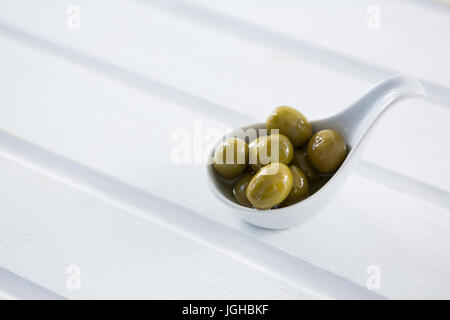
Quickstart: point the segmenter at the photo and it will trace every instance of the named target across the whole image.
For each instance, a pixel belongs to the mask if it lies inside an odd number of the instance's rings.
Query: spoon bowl
[[[225,139],[239,135],[244,130],[253,129],[257,132],[261,129],[266,129],[266,123],[259,123],[250,125],[234,130],[223,137],[214,147],[207,159],[207,174],[210,186],[217,198],[230,208],[235,215],[251,224],[268,229],[284,229],[302,223],[319,213],[332,199],[344,183],[352,169],[353,165],[360,155],[369,135],[380,118],[387,108],[405,99],[425,95],[424,87],[415,79],[407,76],[395,76],[376,85],[359,99],[343,111],[325,119],[310,121],[314,132],[326,129],[332,129],[338,131],[346,141],[349,152],[345,160],[333,176],[316,192],[309,197],[291,206],[268,210],[258,210],[241,206],[235,201],[232,191],[232,186],[235,180],[228,181],[220,177],[215,171],[211,163],[217,146]]]

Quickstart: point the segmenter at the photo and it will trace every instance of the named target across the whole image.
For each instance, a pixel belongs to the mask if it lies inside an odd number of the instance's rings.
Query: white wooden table
[[[315,1],[207,0],[62,0],[1,0],[0,11],[0,298],[236,298],[278,298],[293,299],[324,298],[450,298],[450,8],[445,2],[376,0]],[[420,79],[429,93],[425,99],[407,101],[385,114],[357,167],[336,199],[316,218],[305,224],[283,231],[262,230],[240,221],[210,193],[202,164],[176,165],[171,161],[174,129],[193,131],[196,126],[224,129],[263,120],[276,105],[287,104],[297,107],[312,120],[341,110],[381,79],[396,73],[407,73]]]

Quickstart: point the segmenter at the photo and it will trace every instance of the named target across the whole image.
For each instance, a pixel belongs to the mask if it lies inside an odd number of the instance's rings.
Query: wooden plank
[[[364,78],[375,79],[399,72],[412,74],[420,78],[435,99],[448,105],[450,98],[450,69],[448,63],[450,52],[450,46],[441,40],[449,38],[450,34],[449,6],[445,8],[424,5],[418,2],[381,0],[375,3],[368,1],[346,0],[342,2],[328,1],[317,3],[299,3],[294,0],[284,0],[276,2],[251,0],[239,1],[173,0],[169,1],[151,0],[140,2],[160,7],[194,20],[246,38],[251,41],[258,41],[270,46],[282,47],[299,55],[305,59],[336,69],[340,69]]]
[[[24,276],[67,298],[74,299],[113,298],[198,299],[207,297],[211,299],[252,299],[265,298],[304,299],[337,298],[380,299],[381,297],[300,260],[294,259],[251,238],[209,221],[182,207],[159,199],[145,192],[11,136],[0,132],[0,174],[1,178],[0,189],[2,216],[0,220],[0,265]],[[77,287],[70,281],[75,267],[77,271]],[[22,201],[25,193],[27,201]]]
[[[213,197],[206,184],[203,167],[199,165],[173,166],[169,155],[174,142],[169,139],[176,128],[190,128],[194,121],[201,121],[204,127],[223,128],[223,124],[173,103],[151,95],[147,91],[128,87],[119,82],[68,61],[30,48],[26,45],[2,37],[1,41],[9,49],[4,56],[0,81],[6,98],[1,110],[0,127],[15,135],[102,173],[124,182],[128,185],[184,207],[203,216],[258,239],[267,245],[261,255],[270,247],[294,259],[318,266],[364,287],[367,280],[367,267],[373,264],[380,265],[387,280],[378,292],[389,298],[426,297],[447,297],[449,291],[447,285],[437,285],[437,274],[443,284],[450,275],[446,267],[449,262],[448,244],[449,216],[447,210],[431,205],[362,178],[352,177],[337,199],[318,217],[309,223],[289,230],[274,232],[251,227],[233,218],[230,212]],[[290,269],[282,272],[288,279],[296,276]],[[178,115],[167,122],[167,114]],[[193,229],[193,225],[184,225],[187,230]],[[18,88],[27,88],[26,95]]]
[[[64,297],[74,299],[130,298],[171,299],[191,299],[208,297],[214,299],[244,298],[305,298],[299,290],[258,270],[205,247],[187,238],[136,218],[125,211],[92,197],[84,192],[77,191],[34,170],[27,169],[2,157],[0,193],[2,198],[1,205],[0,241],[2,249],[0,255],[1,266],[13,270],[27,278],[35,279],[43,286]],[[67,269],[77,265],[80,269],[80,289],[67,286],[69,278]]]
[[[342,109],[375,83],[342,72],[330,70],[307,61],[300,60],[288,53],[249,42],[244,39],[215,30],[189,20],[179,19],[178,15],[155,9],[140,2],[109,1],[79,2],[86,17],[84,27],[79,31],[68,31],[62,23],[64,4],[50,1],[46,10],[38,10],[39,3],[14,2],[9,7],[6,1],[0,16],[2,20],[31,32],[42,38],[32,38],[3,24],[3,32],[55,53],[74,59],[81,64],[114,77],[128,84],[145,90],[185,106],[210,118],[235,125],[262,120],[276,105],[285,103],[299,107],[310,118],[319,118]],[[443,190],[450,193],[450,173],[447,165],[448,155],[442,153],[441,140],[432,137],[448,135],[449,112],[427,100],[408,101],[392,110],[384,117],[379,129],[375,132],[363,158],[373,164]],[[429,160],[433,159],[433,164],[428,167],[427,174],[417,174],[417,169]],[[414,152],[417,145],[428,145],[427,152]],[[73,49],[82,55],[74,57]],[[125,26],[116,21],[129,21]],[[48,44],[43,39],[52,40]],[[433,124],[432,130],[427,124]]]

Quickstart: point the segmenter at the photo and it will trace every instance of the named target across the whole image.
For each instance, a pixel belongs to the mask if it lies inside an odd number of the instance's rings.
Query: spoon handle
[[[399,102],[409,98],[425,95],[425,90],[420,82],[414,78],[407,76],[394,76],[379,83],[349,107],[343,111],[318,123],[318,127],[329,128],[337,130],[343,134],[348,144],[353,148],[358,145],[371,129],[383,113],[391,106]],[[323,128],[316,128],[320,130]]]

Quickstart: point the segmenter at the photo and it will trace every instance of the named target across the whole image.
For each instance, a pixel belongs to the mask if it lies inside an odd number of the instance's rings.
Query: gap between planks
[[[0,300],[4,299],[5,300],[63,300],[63,298],[21,277],[7,270],[0,268]]]

